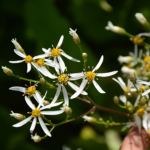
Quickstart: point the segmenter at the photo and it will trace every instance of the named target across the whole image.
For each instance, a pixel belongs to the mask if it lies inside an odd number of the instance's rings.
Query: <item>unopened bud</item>
[[[80,43],[80,39],[77,33],[76,34],[77,29],[73,30],[70,28],[68,29],[70,29],[69,34],[72,36],[75,43],[78,44]]]
[[[133,84],[134,82],[135,84],[136,78],[134,73],[131,73],[130,76],[130,80]]]
[[[4,67],[2,66],[3,71],[6,75],[11,76],[13,75],[13,71],[10,69],[6,67]]]
[[[20,44],[17,42],[17,39],[12,39],[11,41],[14,45],[16,49],[17,50],[23,53],[24,53],[24,51]]]
[[[37,143],[41,141],[42,140],[40,136],[36,134],[34,135],[35,136],[31,135],[31,139],[33,139],[33,141]]]
[[[26,117],[23,115],[18,113],[14,113],[12,110],[10,116],[12,116],[18,120],[21,121],[25,119]]]
[[[148,23],[146,19],[142,13],[136,13],[135,16],[138,21],[143,25],[144,25],[144,26],[148,24]]]
[[[99,118],[99,121],[104,121],[103,118]]]
[[[87,61],[87,53],[82,53],[82,56],[85,62]]]
[[[145,105],[147,99],[145,98],[147,97],[142,97],[139,102],[141,105]]]
[[[63,104],[63,107],[60,109],[64,110],[67,115],[71,115],[72,113],[72,109],[71,108],[66,105],[68,104]]]
[[[44,78],[40,78],[40,83],[43,85],[45,85],[46,81]]]
[[[133,105],[128,101],[127,100],[127,104],[126,107],[127,105],[127,110],[130,112],[132,112],[133,108]]]
[[[113,101],[114,99],[114,103],[119,104],[119,97],[118,96],[114,96]]]
[[[90,123],[95,123],[96,121],[96,119],[92,117],[91,117],[84,115],[86,116],[81,117]]]
[[[108,21],[108,26],[105,27],[106,30],[109,30],[115,33],[120,34],[125,34],[126,32],[123,28],[116,26],[113,25],[111,21]]]
[[[51,103],[48,102],[50,101],[43,100],[43,105],[45,106]]]

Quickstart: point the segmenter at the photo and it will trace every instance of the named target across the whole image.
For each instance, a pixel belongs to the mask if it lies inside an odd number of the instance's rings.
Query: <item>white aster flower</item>
[[[125,32],[125,30],[123,28],[116,26],[113,25],[111,21],[108,21],[108,26],[105,27],[106,30],[109,30],[118,34],[124,34]]]
[[[20,127],[27,123],[28,122],[32,119],[33,119],[30,129],[30,131],[32,134],[36,126],[37,119],[38,119],[42,129],[43,129],[44,133],[48,135],[50,138],[51,136],[51,135],[48,129],[43,121],[41,117],[41,115],[56,115],[60,114],[64,112],[63,110],[51,111],[41,111],[45,108],[41,107],[41,104],[39,104],[37,108],[33,105],[29,97],[25,96],[25,100],[28,105],[32,110],[33,111],[29,113],[32,115],[22,121],[18,123],[13,125],[13,127]],[[59,105],[56,103],[55,104],[51,104],[51,106],[49,108]],[[43,98],[39,100],[42,103],[46,95],[46,93]]]
[[[61,49],[60,48],[62,44],[64,38],[63,34],[60,38],[60,39],[55,49],[53,46],[53,49],[50,49],[50,48],[47,50],[44,48],[41,49],[46,53],[38,56],[37,56],[38,58],[49,57],[53,57],[54,59],[54,64],[58,63],[57,62],[57,58],[58,59],[59,65],[60,65],[63,72],[65,71],[66,67],[64,62],[62,58],[61,59],[61,55],[69,59],[70,60],[77,62],[81,62],[79,60],[75,59],[72,57],[68,55]],[[59,70],[55,68],[57,72]]]
[[[146,25],[147,24],[147,20],[146,19],[142,13],[136,13],[135,16],[138,21],[143,25]]]
[[[95,68],[91,71],[87,72],[76,73],[69,75],[71,76],[71,80],[74,80],[83,79],[81,84],[79,90],[71,96],[71,99],[76,98],[83,90],[87,84],[88,83],[94,82],[93,83],[94,85],[97,90],[101,93],[105,93],[98,84],[95,80],[96,77],[107,77],[115,74],[119,71],[114,71],[106,73],[95,73],[95,71],[97,71],[100,67],[102,63],[104,58],[103,55],[102,55],[98,63]]]
[[[137,91],[136,88],[133,87],[133,83],[129,80],[131,79],[128,79],[127,84],[128,85],[125,84],[121,77],[118,77],[118,80],[114,78],[112,79],[119,84],[123,90],[127,95],[131,95],[132,92],[136,92]]]

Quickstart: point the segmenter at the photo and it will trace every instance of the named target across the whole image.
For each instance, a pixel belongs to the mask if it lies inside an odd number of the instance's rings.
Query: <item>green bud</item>
[[[114,103],[119,104],[119,97],[118,96],[114,96],[113,101],[114,99]]]
[[[11,76],[13,75],[13,71],[10,69],[6,67],[4,67],[2,66],[3,71],[6,75]]]
[[[45,85],[46,82],[44,78],[40,78],[40,83],[43,85]]]
[[[133,84],[134,82],[135,84],[136,78],[134,73],[131,73],[130,76],[130,80]]]

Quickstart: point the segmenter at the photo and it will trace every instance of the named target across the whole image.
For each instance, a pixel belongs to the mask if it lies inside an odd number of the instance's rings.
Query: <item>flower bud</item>
[[[46,81],[44,78],[40,78],[40,83],[43,85],[45,85]]]
[[[119,97],[118,96],[114,96],[113,101],[114,99],[114,103],[119,104]]]
[[[87,61],[87,53],[82,53],[82,56],[85,62]]]
[[[70,29],[69,33],[73,38],[73,39],[76,44],[80,44],[80,39],[77,33],[76,34],[77,29],[73,30],[70,28],[68,29]]]
[[[60,109],[64,110],[67,115],[71,115],[72,113],[72,109],[71,108],[66,105],[68,104],[63,104],[63,107]]]
[[[92,117],[91,117],[84,115],[86,116],[81,117],[90,123],[95,123],[96,121],[96,119]]]
[[[136,73],[136,70],[131,68],[126,67],[128,66],[124,66],[121,68],[121,72],[127,74]]]
[[[99,118],[99,121],[104,121],[103,118]]]
[[[49,104],[50,104],[50,102],[45,100],[43,100],[43,105],[45,106]]]
[[[108,21],[108,26],[105,27],[106,30],[109,30],[115,33],[120,34],[125,34],[126,32],[123,28],[116,26],[113,25],[111,21]]]
[[[135,84],[136,78],[134,73],[131,73],[130,76],[130,80],[133,84],[134,82]]]
[[[24,115],[17,113],[13,113],[15,112],[11,111],[12,114],[9,114],[18,120],[21,121],[25,119],[26,117]]]
[[[4,67],[2,66],[3,71],[6,75],[11,76],[13,75],[13,71],[10,69],[6,67]]]
[[[132,112],[133,108],[133,105],[128,101],[127,100],[127,105],[126,106],[128,111],[131,112]]]
[[[24,53],[24,51],[20,44],[17,42],[17,39],[12,39],[11,41],[14,45],[16,49],[17,50],[23,53]]]
[[[143,25],[144,25],[144,26],[148,24],[147,20],[146,19],[143,15],[142,13],[136,13],[135,16],[138,21]]]
[[[33,141],[37,143],[41,141],[42,140],[40,136],[36,134],[34,135],[35,136],[31,135],[31,139],[33,139]]]

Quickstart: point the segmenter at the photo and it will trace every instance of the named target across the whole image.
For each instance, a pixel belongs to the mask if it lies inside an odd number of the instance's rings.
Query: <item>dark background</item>
[[[0,62],[1,66],[6,66],[12,69],[15,74],[26,78],[39,79],[37,74],[33,69],[30,73],[26,74],[26,64],[10,64],[8,60],[20,60],[20,57],[13,53],[14,46],[11,42],[12,38],[17,38],[17,40],[23,47],[27,54],[34,56],[43,53],[41,48],[49,48],[53,45],[56,46],[61,35],[64,35],[64,41],[61,48],[68,54],[77,59],[82,60],[79,49],[69,34],[69,28],[76,29],[77,27],[77,32],[80,37],[83,50],[88,54],[88,60],[87,65],[94,66],[98,63],[99,58],[104,54],[104,62],[98,72],[109,72],[115,70],[119,70],[119,73],[113,77],[121,76],[120,68],[121,68],[116,58],[120,55],[127,56],[129,51],[133,51],[133,44],[128,37],[115,34],[104,29],[108,21],[112,21],[114,25],[120,26],[126,29],[130,33],[135,35],[141,32],[146,32],[147,30],[138,22],[134,16],[138,12],[143,13],[147,20],[150,20],[150,5],[148,1],[144,0],[140,1],[141,0],[109,0],[108,3],[112,6],[112,10],[106,10],[99,4],[103,1],[97,0],[24,0],[1,0],[0,3],[0,51]],[[25,84],[29,85],[30,82],[20,81],[15,78],[6,76],[1,70],[0,76],[1,82],[1,95],[0,116],[1,120],[0,127],[1,131],[0,138],[1,149],[4,150],[35,150],[33,149],[40,150],[48,149],[55,150],[62,150],[62,145],[66,145],[73,150],[75,150],[80,147],[84,150],[98,150],[96,149],[114,150],[110,148],[107,135],[110,130],[115,134],[119,135],[118,138],[114,136],[116,142],[116,146],[120,146],[120,141],[126,134],[126,132],[121,132],[121,127],[110,127],[109,130],[102,125],[91,125],[82,119],[57,127],[52,133],[52,138],[48,138],[37,144],[30,139],[30,132],[29,134],[30,123],[27,124],[19,128],[14,128],[11,126],[19,121],[9,116],[11,110],[18,113],[26,114],[27,111],[30,111],[24,100],[21,93],[10,91],[7,89],[12,86],[24,86]],[[113,102],[113,96],[123,94],[123,92],[117,83],[114,82],[111,77],[99,78],[98,82],[106,94],[99,94],[92,84],[88,92],[90,97],[98,104],[110,108],[120,110]],[[73,111],[72,117],[77,117],[87,111],[92,107],[78,100],[75,99],[70,101],[70,106]],[[110,115],[114,121],[126,122],[129,121],[125,118],[100,111],[96,111],[93,115],[97,118],[101,117],[105,120],[110,119]],[[70,73],[81,72],[83,68],[82,63],[76,63],[63,58]],[[49,118],[55,123],[62,121],[65,117],[64,113],[63,115],[55,116]],[[35,132],[42,136],[44,135],[40,127],[37,125]],[[46,89],[41,85],[39,85],[38,89],[43,95]],[[55,95],[55,90],[48,90],[48,95],[52,97]]]

